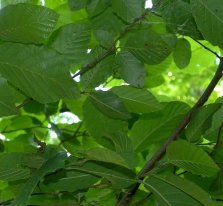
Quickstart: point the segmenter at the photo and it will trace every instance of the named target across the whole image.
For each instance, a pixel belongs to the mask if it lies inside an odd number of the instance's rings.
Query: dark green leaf
[[[197,206],[216,206],[217,202],[211,201],[207,193],[205,192],[200,188],[194,184],[188,181],[172,176],[169,177],[171,178],[166,178],[159,176],[155,176],[155,175],[151,177],[145,182],[145,186],[154,193],[157,199],[157,202],[162,205],[175,206],[183,206],[181,205],[190,206],[190,205]]]
[[[139,0],[113,0],[111,1],[112,5],[113,11],[117,13],[122,19],[128,22],[132,22],[136,17],[140,17],[142,13],[143,7],[142,9],[142,5],[139,2]]]
[[[189,42],[184,38],[179,38],[181,39],[178,39],[175,49],[173,53],[173,57],[176,64],[180,69],[182,69],[184,68],[189,64],[191,56],[191,47]]]
[[[118,70],[122,78],[128,83],[133,86],[138,87],[143,87],[144,85],[146,74],[146,72],[143,63],[140,61],[133,55],[130,52],[126,51],[122,51],[117,55],[116,59],[116,63],[118,66]]]
[[[151,64],[151,65],[160,63],[166,58],[169,56],[172,50],[172,47],[162,38],[165,38],[161,36],[157,33],[151,30],[147,29],[148,30],[142,30],[137,32],[132,36],[129,38],[127,44],[125,45],[130,52],[138,58],[138,59],[147,64]]]
[[[56,101],[62,98],[74,98],[79,96],[75,82],[71,79],[68,66],[66,62],[61,55],[54,51],[44,47],[39,47],[32,45],[27,45],[7,43],[0,46],[0,74],[14,85],[26,93],[30,97],[42,103],[47,103]]]
[[[30,4],[17,4],[15,5],[10,5],[2,9],[0,13],[0,39],[8,41],[27,43],[36,43],[36,44],[44,42],[49,36],[53,30],[56,24],[58,17],[57,13],[54,11],[45,7],[38,6]]]
[[[149,146],[154,143],[167,139],[169,136],[174,130],[179,123],[183,118],[185,114],[188,109],[187,105],[180,102],[170,102],[160,111],[142,115],[139,119],[133,126],[131,133],[132,140],[136,151],[142,151],[148,149]]]
[[[90,33],[89,26],[86,24],[68,24],[61,28],[55,39],[53,40],[52,47],[57,50],[60,54],[63,54],[65,59],[67,59],[72,63],[79,63],[84,59],[86,58],[87,54],[88,45],[90,40]]]
[[[86,128],[90,133],[93,136],[97,139],[108,134],[112,134],[116,132],[121,131],[126,132],[127,130],[127,123],[123,121],[119,120],[112,119],[104,115],[99,111],[95,108],[89,100],[87,100],[84,105],[83,108],[85,123]],[[97,118],[97,121],[95,121],[95,118]],[[110,125],[109,127],[107,126]]]
[[[128,86],[117,86],[119,87],[114,87],[110,90],[114,93],[120,97],[128,111],[136,113],[147,113],[161,109],[161,107],[159,103],[153,95],[147,90],[143,89],[139,89]]]
[[[222,48],[223,48],[223,42],[222,38],[223,28],[223,5],[221,0],[191,0],[191,6],[194,17],[199,29],[206,40],[210,41],[213,45],[216,45]]]

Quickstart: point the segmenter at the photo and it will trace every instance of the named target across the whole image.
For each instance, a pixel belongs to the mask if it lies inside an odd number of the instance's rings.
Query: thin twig
[[[215,87],[221,78],[223,74],[223,58],[220,58],[220,63],[216,72],[214,76],[202,95],[196,103],[188,113],[177,128],[175,130],[169,137],[165,143],[163,145],[154,155],[145,165],[142,169],[137,175],[138,179],[143,180],[147,173],[151,171],[155,166],[160,159],[165,155],[167,147],[175,140],[176,140],[188,124],[190,121],[192,116],[198,109],[199,108],[204,105],[213,91]],[[137,183],[117,202],[117,206],[127,206],[138,189],[141,183]]]
[[[205,49],[213,54],[218,58],[221,59],[221,56],[220,56],[214,51],[209,48],[199,41],[195,39],[193,39],[193,40],[203,47]]]
[[[33,101],[33,100],[34,99],[30,98],[26,100],[15,108],[20,109],[22,108]]]

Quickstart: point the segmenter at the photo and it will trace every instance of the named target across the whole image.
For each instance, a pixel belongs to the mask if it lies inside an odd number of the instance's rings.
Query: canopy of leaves
[[[215,206],[222,205],[223,199],[223,121],[222,80],[209,84],[218,66],[221,70],[223,41],[223,7],[222,0],[157,0],[150,1],[142,0],[1,0],[0,5],[0,205],[5,206],[47,205],[112,206],[116,205],[145,206]],[[152,171],[145,171],[141,169],[155,158]],[[171,142],[167,139],[173,134],[177,134],[178,141]],[[130,194],[130,202],[121,204],[121,199]],[[210,96],[202,95],[208,85]],[[185,115],[187,124],[181,125]],[[200,103],[195,104],[200,97]],[[211,86],[217,87],[212,91]],[[131,189],[137,188],[133,193]]]

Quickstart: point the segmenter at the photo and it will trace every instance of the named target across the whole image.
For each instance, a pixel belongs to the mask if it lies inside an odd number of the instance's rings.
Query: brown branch
[[[158,2],[154,7],[150,9],[146,9],[144,13],[139,17],[134,19],[133,22],[128,25],[119,35],[114,41],[108,49],[100,56],[90,63],[86,65],[85,65],[81,68],[80,68],[79,72],[78,72],[71,77],[74,78],[80,75],[82,75],[88,71],[92,69],[99,63],[107,57],[116,52],[116,47],[115,47],[117,42],[121,39],[133,28],[139,23],[143,20],[145,19],[145,17],[161,2]]]
[[[147,173],[153,169],[158,161],[165,155],[167,147],[175,140],[176,140],[188,124],[190,121],[192,116],[198,109],[199,108],[204,105],[213,91],[215,87],[221,78],[223,74],[223,58],[220,58],[220,63],[217,70],[208,86],[202,95],[195,104],[185,117],[180,124],[175,130],[169,137],[165,143],[163,145],[145,165],[142,169],[137,175],[138,179],[143,180]],[[136,183],[128,192],[124,194],[122,198],[117,202],[117,206],[127,206],[138,189],[140,185],[140,183]]]

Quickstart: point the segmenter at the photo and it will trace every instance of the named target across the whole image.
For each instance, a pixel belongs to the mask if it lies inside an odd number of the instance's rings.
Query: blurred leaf
[[[68,0],[68,4],[70,9],[73,11],[79,10],[83,8],[87,5],[88,1],[89,0],[80,0],[82,1],[76,0]]]

